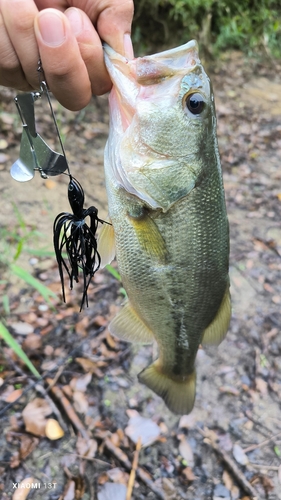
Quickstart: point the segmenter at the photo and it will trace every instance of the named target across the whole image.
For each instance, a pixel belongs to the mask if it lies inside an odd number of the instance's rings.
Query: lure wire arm
[[[41,60],[39,57],[37,70],[39,77],[39,81],[41,93],[46,95],[51,113],[56,132],[60,145],[62,152],[67,164],[67,169],[69,176],[71,176],[69,166],[67,161],[65,149],[62,141],[57,122],[55,114],[53,108],[50,96],[50,93],[47,85],[43,68]]]
[[[39,82],[41,91],[18,94],[14,100],[23,126],[20,148],[20,154],[19,159],[11,166],[11,175],[16,181],[23,182],[30,180],[34,177],[36,169],[40,172],[41,177],[45,179],[49,176],[54,176],[63,173],[67,170],[68,174],[70,175],[69,167],[53,109],[48,88],[46,83],[44,77],[41,61],[38,62],[38,72],[42,77]],[[57,135],[60,143],[62,154],[57,152],[50,148],[36,130],[34,102],[44,95],[46,95]]]

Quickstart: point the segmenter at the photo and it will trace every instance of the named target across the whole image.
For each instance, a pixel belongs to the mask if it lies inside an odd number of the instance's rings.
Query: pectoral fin
[[[130,222],[134,228],[136,234],[139,242],[142,248],[150,257],[158,260],[159,261],[166,262],[167,252],[165,242],[154,220],[150,217],[148,213],[144,211],[141,215],[136,217],[131,215],[128,215]]]
[[[113,226],[109,224],[104,224],[99,235],[97,245],[97,249],[100,256],[101,260],[100,268],[104,268],[106,265],[111,263],[115,256],[115,239]]]
[[[219,345],[224,339],[228,329],[231,316],[231,303],[229,290],[228,286],[219,310],[215,318],[207,328],[204,333],[202,341],[202,345]]]
[[[196,374],[195,370],[182,381],[175,380],[166,375],[161,369],[159,360],[155,360],[157,361],[142,371],[138,376],[139,381],[143,383],[162,398],[167,406],[173,413],[182,415],[190,413],[192,410],[194,405],[196,389]]]
[[[131,306],[128,301],[121,310],[114,318],[109,325],[109,331],[120,339],[128,342],[150,344],[155,340],[152,333],[148,328],[141,320]]]

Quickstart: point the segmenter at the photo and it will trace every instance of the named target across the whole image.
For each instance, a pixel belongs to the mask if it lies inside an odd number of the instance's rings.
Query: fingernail
[[[53,12],[43,11],[39,12],[38,19],[38,25],[41,36],[45,44],[53,47],[61,45],[66,39],[65,27],[62,17],[61,19],[61,14],[54,11]]]
[[[127,59],[132,59],[134,58],[134,54],[132,42],[130,34],[126,33],[123,38],[124,48],[124,54]]]
[[[74,8],[69,8],[65,13],[65,14],[68,18],[71,25],[72,31],[75,36],[79,35],[82,32],[83,28],[83,18],[81,13],[79,9],[72,7]]]

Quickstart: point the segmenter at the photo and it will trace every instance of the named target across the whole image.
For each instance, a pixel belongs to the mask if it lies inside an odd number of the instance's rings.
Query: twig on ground
[[[137,442],[136,449],[134,453],[134,459],[133,457],[132,467],[129,479],[128,484],[126,495],[126,500],[131,500],[134,485],[137,468],[138,468],[139,454],[141,447],[141,437],[139,437]]]
[[[104,445],[107,449],[113,456],[119,460],[126,469],[131,471],[132,465],[130,461],[126,455],[121,449],[114,445],[112,441],[107,437],[102,436]],[[154,483],[149,473],[140,467],[136,468],[136,475],[151,491],[155,493],[156,496],[162,500],[166,499],[164,492],[157,487]],[[97,432],[96,437],[101,437]]]
[[[250,411],[246,410],[245,412],[245,416],[250,420],[258,427],[257,431],[261,434],[267,438],[269,438],[269,436],[271,433],[271,432],[268,427],[253,416],[252,415]],[[264,431],[262,430],[260,429],[264,429]]]
[[[65,423],[60,412],[52,398],[49,396],[45,388],[40,384],[36,384],[35,388],[37,392],[41,393],[49,404],[52,409],[53,413],[56,415],[61,427],[65,432],[67,429],[66,425]]]
[[[98,465],[102,466],[102,467],[111,469],[112,468],[112,464],[96,458],[94,457],[89,457],[85,456],[75,453],[74,455],[79,458],[83,460],[94,462]]]
[[[205,427],[204,431],[198,427],[196,428],[204,438],[204,442],[210,446],[219,456],[225,463],[237,481],[247,494],[249,494],[253,500],[259,500],[256,492],[241,470],[238,467],[234,461],[225,451],[221,449],[217,443],[213,433],[209,429]]]
[[[162,500],[165,500],[165,493],[155,485],[149,473],[147,473],[144,469],[137,467],[138,457],[134,460],[132,465],[125,453],[119,448],[115,446],[109,438],[97,432],[96,437],[102,438],[104,445],[123,465],[128,470],[135,469],[135,473],[140,480]],[[89,439],[90,436],[83,424],[77,415],[69,401],[58,386],[52,386],[53,380],[47,377],[46,381],[49,385],[51,393],[59,400],[72,424],[76,429],[85,439]],[[136,450],[139,454],[138,444]]]
[[[250,462],[249,465],[253,467],[254,468],[262,469],[267,470],[278,471],[280,470],[280,466],[276,466],[266,465],[258,464]]]
[[[68,365],[73,361],[72,357],[68,357],[65,361],[61,366],[60,365],[56,374],[52,380],[52,384],[50,384],[48,390],[50,390],[57,382],[67,365]]]
[[[265,440],[258,444],[254,444],[247,447],[248,448],[243,449],[244,453],[247,453],[254,450],[258,448],[260,448],[270,443],[270,442],[275,440],[275,438],[279,437],[281,434],[281,432],[279,432],[279,433]]]
[[[90,437],[82,422],[81,421],[74,410],[71,404],[62,391],[58,386],[55,386],[51,387],[51,386],[53,382],[53,380],[48,378],[47,382],[51,388],[50,391],[59,401],[71,422],[78,432],[80,432],[82,436],[86,439],[89,439]]]

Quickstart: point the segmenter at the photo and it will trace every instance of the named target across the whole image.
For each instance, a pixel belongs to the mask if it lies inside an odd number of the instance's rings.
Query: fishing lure
[[[87,293],[90,282],[95,273],[100,268],[101,259],[97,249],[96,231],[98,227],[98,223],[107,223],[98,218],[98,212],[94,205],[84,210],[84,193],[81,184],[74,178],[70,175],[70,181],[68,187],[68,198],[73,214],[65,212],[59,214],[54,221],[53,232],[53,237],[54,247],[58,264],[62,288],[63,299],[65,303],[65,295],[63,269],[65,269],[69,277],[71,290],[73,287],[73,281],[79,282],[79,269],[82,269],[83,279],[83,293],[80,311],[83,307],[85,301],[88,307],[88,300]],[[86,216],[90,218],[90,227],[85,222]],[[63,256],[64,249],[66,250],[67,260]]]
[[[11,166],[11,175],[16,181],[23,182],[31,180],[38,170],[43,179],[61,174],[69,175],[68,194],[68,199],[73,213],[63,212],[56,217],[53,226],[53,242],[61,280],[63,301],[66,302],[64,280],[64,269],[68,275],[71,290],[74,282],[78,283],[80,274],[82,273],[83,283],[83,289],[80,312],[85,303],[88,307],[88,288],[91,280],[100,266],[101,259],[97,249],[97,242],[96,235],[98,224],[109,223],[98,218],[98,211],[96,207],[84,208],[84,192],[80,183],[71,175],[64,148],[53,109],[48,88],[43,76],[40,85],[40,92],[30,92],[17,95],[14,99],[22,122],[23,129],[22,133],[19,159]],[[36,129],[34,102],[44,95],[47,97],[52,117],[61,148],[62,154],[52,150],[38,133]],[[43,75],[43,70],[39,60],[38,67],[38,72]],[[86,221],[87,216],[91,222],[89,226]]]

